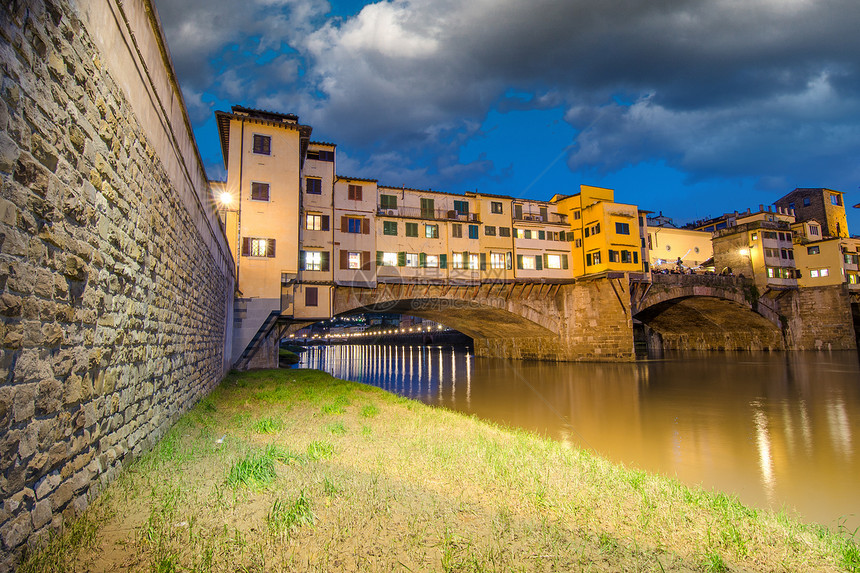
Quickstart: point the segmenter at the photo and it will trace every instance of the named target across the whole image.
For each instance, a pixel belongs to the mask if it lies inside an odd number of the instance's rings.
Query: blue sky
[[[402,0],[383,2],[296,0],[155,0],[207,171],[214,180],[224,177],[213,112],[236,104],[295,114],[314,129],[312,139],[338,143],[338,174],[376,178],[383,184],[461,192],[468,190],[544,199],[556,193],[576,192],[580,183],[615,188],[617,200],[669,215],[679,223],[770,203],[797,187],[828,187],[845,192],[849,206],[860,202],[860,2],[852,0]],[[860,209],[849,208],[849,227],[860,235]]]

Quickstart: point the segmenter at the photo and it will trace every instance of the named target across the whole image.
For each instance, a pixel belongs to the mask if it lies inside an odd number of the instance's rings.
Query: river
[[[445,346],[347,345],[310,347],[299,366],[320,369],[340,378],[361,382],[427,403],[478,416],[508,426],[523,428],[595,452],[627,466],[678,478],[681,482],[735,494],[745,503],[756,507],[785,508],[798,513],[801,519],[837,528],[840,524],[853,530],[860,525],[860,465],[857,440],[860,435],[860,363],[856,352],[806,353],[692,353],[630,363],[555,363],[477,358],[467,349]]]

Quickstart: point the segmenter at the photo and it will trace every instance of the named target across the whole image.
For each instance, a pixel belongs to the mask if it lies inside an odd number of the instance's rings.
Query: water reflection
[[[454,347],[383,346],[312,347],[303,357],[303,366],[319,368],[341,378],[364,382],[428,403],[466,412],[490,420],[535,431],[567,443],[590,448],[614,460],[736,494],[747,503],[758,506],[795,507],[806,519],[832,525],[843,515],[851,529],[860,525],[860,495],[856,487],[860,464],[855,454],[854,437],[860,429],[860,367],[856,353],[726,354],[687,355],[656,361],[610,364],[560,364],[479,358]]]

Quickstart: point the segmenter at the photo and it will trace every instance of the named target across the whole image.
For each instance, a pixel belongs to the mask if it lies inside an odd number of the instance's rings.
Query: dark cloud
[[[329,5],[311,0],[255,0],[238,9],[230,0],[156,0],[186,97],[201,115],[207,108],[203,92],[268,108],[295,111],[317,131],[350,147],[358,159],[398,177],[453,179],[467,173],[497,173],[489,160],[463,168],[457,164],[456,150],[495,105],[500,111],[564,106],[567,121],[580,132],[569,159],[570,168],[609,171],[644,162],[662,161],[695,179],[711,177],[759,177],[766,187],[779,178],[808,179],[815,171],[849,178],[847,158],[860,154],[860,6],[856,0],[458,0],[398,0],[367,5],[351,19],[324,18]],[[253,59],[269,49],[281,55],[261,68]]]

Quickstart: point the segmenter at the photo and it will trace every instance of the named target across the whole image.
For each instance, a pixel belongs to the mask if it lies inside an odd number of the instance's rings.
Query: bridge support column
[[[632,320],[631,316],[627,277],[617,278],[602,278],[561,286],[557,291],[552,302],[560,319],[554,329],[558,331],[557,335],[544,337],[504,336],[503,331],[499,337],[474,338],[475,354],[479,356],[552,361],[631,361],[635,358]]]
[[[780,313],[787,321],[786,340],[787,348],[791,350],[841,350],[856,349],[857,345],[849,293],[845,284],[821,287],[809,287],[787,292],[777,299]]]

